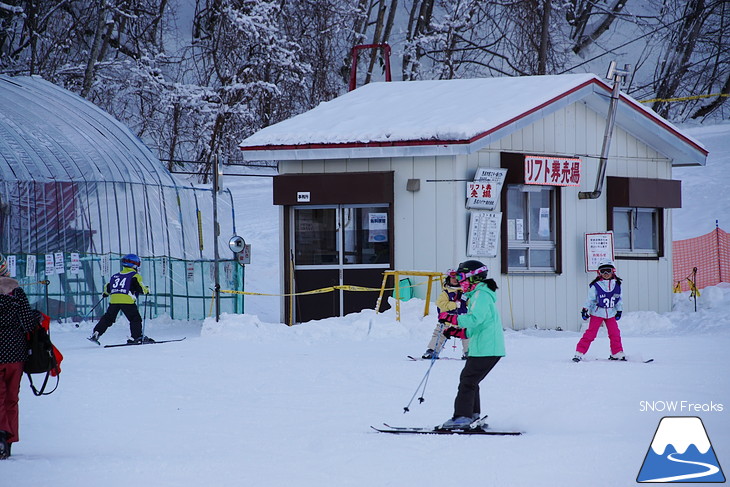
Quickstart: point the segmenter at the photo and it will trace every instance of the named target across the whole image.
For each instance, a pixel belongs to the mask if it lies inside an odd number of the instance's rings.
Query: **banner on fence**
[[[673,242],[673,272],[674,284],[680,283],[682,291],[690,291],[689,282],[685,279],[692,274],[693,268],[697,267],[696,284],[698,289],[719,284],[721,282],[730,282],[730,234],[717,227],[713,232],[697,237]]]

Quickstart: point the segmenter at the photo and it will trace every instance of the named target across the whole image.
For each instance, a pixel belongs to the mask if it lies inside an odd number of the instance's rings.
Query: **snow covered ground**
[[[579,333],[531,330],[506,333],[507,355],[482,384],[482,406],[494,428],[525,431],[520,437],[400,436],[373,433],[370,424],[434,425],[450,417],[462,361],[441,359],[434,364],[421,405],[416,397],[405,412],[430,364],[408,360],[405,356],[422,354],[434,325],[433,314],[423,319],[420,299],[402,303],[400,323],[395,321],[394,310],[379,314],[370,311],[288,327],[279,323],[278,300],[270,297],[246,297],[246,315],[223,315],[221,321],[184,322],[161,318],[147,321],[147,334],[158,339],[187,336],[184,342],[103,350],[85,340],[94,323],[53,325],[53,340],[65,355],[59,390],[49,397],[34,398],[24,378],[21,396],[21,438],[8,461],[0,462],[0,486],[21,487],[52,483],[55,487],[118,486],[413,486],[436,485],[521,486],[633,486],[660,419],[665,416],[701,416],[721,466],[730,466],[730,353],[730,286],[704,289],[696,311],[687,294],[679,295],[672,313],[628,312],[620,322],[627,353],[635,362],[609,363],[605,331],[594,343],[585,363],[570,362]],[[271,184],[268,178],[227,178],[235,197],[238,230],[253,246],[251,266],[247,266],[246,287],[250,292],[277,293],[278,212],[271,204]],[[716,196],[709,208],[695,203],[699,190],[683,194],[684,215],[674,219],[682,238],[700,235],[687,226],[708,217],[730,222],[726,171],[715,166],[728,161],[730,125],[706,129],[693,129],[692,135],[708,144],[714,155],[706,168],[683,169],[695,185]],[[129,329],[122,317],[102,339],[106,344],[125,341]],[[446,356],[460,357],[449,342]],[[701,182],[692,171],[713,175]]]

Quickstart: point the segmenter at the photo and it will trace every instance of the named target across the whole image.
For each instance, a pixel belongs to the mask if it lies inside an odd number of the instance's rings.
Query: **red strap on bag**
[[[59,350],[52,344],[53,349],[53,353],[56,360],[56,367],[52,368],[49,374],[54,377],[61,373],[61,369],[60,365],[63,359],[63,356]],[[46,331],[50,335],[50,326],[51,318],[40,311],[42,317],[41,321],[41,325]]]

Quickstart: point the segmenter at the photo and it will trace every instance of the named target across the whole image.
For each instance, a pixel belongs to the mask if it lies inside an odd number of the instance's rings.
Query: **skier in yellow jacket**
[[[138,270],[141,264],[140,258],[134,254],[128,254],[121,259],[122,271],[111,276],[110,282],[106,284],[103,296],[110,296],[110,303],[108,309],[94,328],[93,333],[89,340],[99,344],[99,337],[104,334],[109,327],[113,325],[120,311],[129,319],[131,338],[127,343],[134,343],[155,342],[150,338],[143,335],[142,319],[137,306],[136,301],[138,294],[149,294],[149,288],[144,285],[142,277]]]

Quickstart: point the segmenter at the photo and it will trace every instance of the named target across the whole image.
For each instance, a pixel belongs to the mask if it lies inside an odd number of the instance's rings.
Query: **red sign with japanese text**
[[[526,155],[524,163],[525,184],[547,185],[558,186],[579,186],[581,175],[581,159],[577,158],[567,158],[547,156],[538,156]]]

